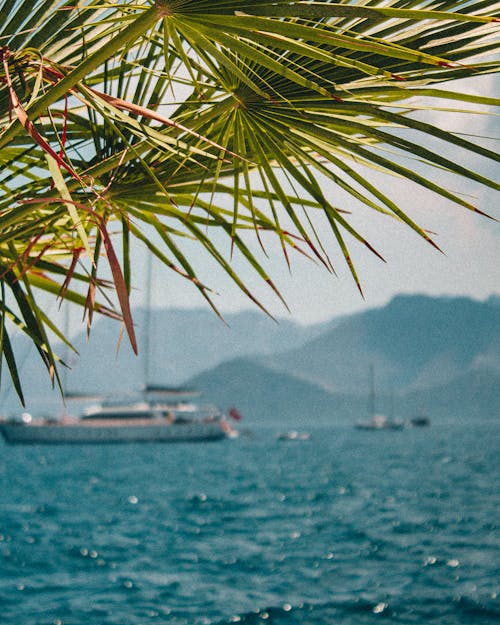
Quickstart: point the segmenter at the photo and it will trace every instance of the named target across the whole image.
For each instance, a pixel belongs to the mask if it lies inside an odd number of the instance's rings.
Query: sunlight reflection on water
[[[171,625],[223,625],[234,621],[247,624],[368,623],[379,617],[407,624],[489,624],[498,617],[495,516],[499,500],[496,438],[477,425],[470,426],[433,426],[431,431],[360,433],[348,428],[316,431],[310,440],[277,444],[272,430],[258,429],[254,438],[201,445],[157,445],[117,447],[47,448],[0,447],[0,601],[3,625],[52,625],[58,620],[65,625],[138,625],[167,622]]]

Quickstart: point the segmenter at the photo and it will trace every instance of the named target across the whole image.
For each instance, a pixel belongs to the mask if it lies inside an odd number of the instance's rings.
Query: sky
[[[259,277],[254,274],[235,256],[234,267],[266,308],[273,316],[289,318],[303,324],[309,324],[383,305],[399,293],[421,293],[437,296],[466,296],[481,300],[500,293],[500,224],[465,209],[416,185],[377,174],[373,179],[386,189],[389,183],[392,196],[419,225],[435,233],[434,239],[444,253],[439,252],[408,228],[358,205],[327,181],[323,183],[327,195],[335,199],[334,204],[347,206],[353,210],[352,220],[388,262],[383,263],[355,241],[350,249],[362,284],[364,297],[359,292],[332,239],[327,239],[337,275],[329,274],[324,268],[298,255],[292,255],[289,269],[276,242],[265,243],[270,258],[259,257],[288,304],[289,312]],[[154,290],[151,303],[155,307],[205,307],[205,301],[190,284],[155,262],[153,270]],[[210,260],[199,255],[193,246],[190,257],[199,273],[200,278],[218,291],[213,300],[222,312],[234,312],[255,307]],[[425,114],[425,119],[445,129],[480,136],[483,143],[493,150],[498,150],[500,124],[496,118],[483,115],[450,114],[432,112]],[[500,220],[499,193],[439,171],[437,180],[458,194],[463,194],[480,209]],[[498,95],[498,78],[483,77],[474,81],[457,81],[456,87],[492,96]],[[494,179],[498,179],[498,167],[480,157],[466,156],[465,164]],[[144,252],[137,252],[136,286],[144,283],[146,261]],[[146,301],[144,289],[137,287],[132,298],[133,305],[141,305]],[[447,151],[447,156],[459,160],[465,156],[457,147]],[[412,167],[419,168],[418,163],[411,163]]]

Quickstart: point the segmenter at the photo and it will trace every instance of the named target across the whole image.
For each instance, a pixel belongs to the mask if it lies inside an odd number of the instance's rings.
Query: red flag
[[[240,421],[242,419],[242,415],[240,413],[235,407],[232,407],[228,412],[228,414],[232,419],[236,421]]]

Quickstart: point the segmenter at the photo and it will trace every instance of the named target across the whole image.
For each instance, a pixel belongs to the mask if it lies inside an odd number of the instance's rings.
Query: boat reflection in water
[[[210,406],[199,406],[190,401],[198,392],[187,389],[156,389],[148,388],[145,392],[146,399],[134,402],[109,401],[86,408],[79,417],[64,416],[60,419],[50,418],[35,419],[25,412],[20,419],[3,419],[0,423],[0,432],[8,443],[20,444],[91,443],[121,443],[144,442],[158,443],[210,441],[236,436],[237,432],[219,410]],[[149,399],[152,393],[162,395],[162,401]]]

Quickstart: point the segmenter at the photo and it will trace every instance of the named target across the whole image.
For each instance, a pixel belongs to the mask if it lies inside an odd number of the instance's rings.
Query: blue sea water
[[[273,428],[256,428],[251,436],[207,444],[27,447],[0,445],[0,622],[4,625],[225,625],[230,623],[288,625],[391,623],[412,624],[491,624],[500,618],[498,517],[499,503],[498,424],[484,422],[468,424],[434,424],[429,428],[396,431],[362,432],[349,427],[315,428],[309,441],[278,442]]]

